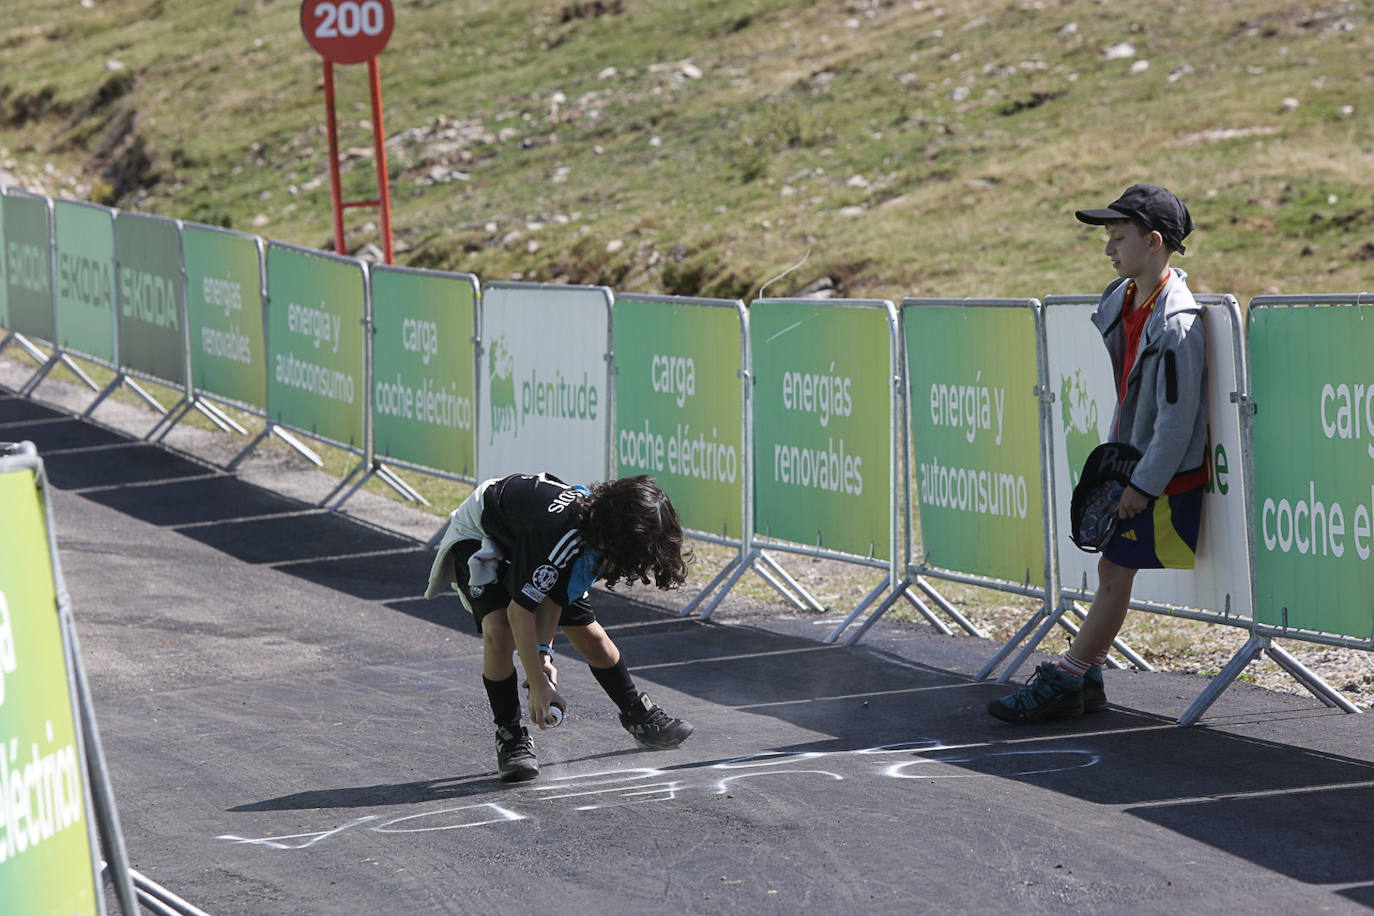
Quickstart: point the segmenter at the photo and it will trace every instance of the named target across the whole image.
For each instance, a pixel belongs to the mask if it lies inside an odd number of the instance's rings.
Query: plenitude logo
[[[585,369],[579,378],[564,376],[561,367],[531,368],[527,377],[517,371],[515,358],[505,337],[501,336],[493,340],[488,359],[488,389],[490,393],[491,437],[493,441],[499,432],[518,438],[520,428],[528,424],[532,418],[582,421],[595,424],[601,417],[602,393]]]

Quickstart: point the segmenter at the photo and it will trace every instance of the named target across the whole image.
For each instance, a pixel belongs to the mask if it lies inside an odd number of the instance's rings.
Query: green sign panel
[[[0,472],[0,572],[0,900],[5,913],[96,914],[98,910],[95,862],[85,801],[85,780],[58,605],[44,509],[32,471]]]
[[[1374,629],[1374,378],[1369,355],[1374,352],[1374,325],[1359,307],[1252,307],[1249,337],[1254,403],[1254,461],[1256,529],[1256,618],[1259,622],[1368,639]]]
[[[262,270],[259,243],[254,237],[208,227],[183,225],[182,243],[186,280],[186,297],[193,386],[198,390],[266,411],[266,356],[262,294]]]
[[[56,302],[57,343],[64,349],[86,355],[113,365],[116,359],[115,282],[115,260],[113,212],[107,208],[72,201],[58,200],[54,209],[57,269]]]
[[[0,329],[8,329],[10,325],[9,321],[7,276],[4,237],[5,237],[2,213],[0,216]]]
[[[736,302],[626,296],[616,298],[612,313],[615,378],[616,427],[614,441],[616,477],[650,473],[671,497],[685,527],[740,540],[743,534],[744,450],[741,385],[743,334],[742,306]]]
[[[477,289],[475,277],[378,267],[371,271],[373,326],[373,437],[375,454],[466,477],[475,475],[476,463],[474,330]]]
[[[365,291],[363,271],[358,262],[271,244],[267,252],[268,303],[268,412],[273,421],[349,447],[363,448],[366,389],[364,346]]]
[[[8,312],[6,328],[48,342],[56,341],[55,333],[50,234],[50,213],[48,199],[8,194],[3,197],[4,260],[5,264],[4,279]]]
[[[119,300],[118,336],[120,365],[177,385],[184,385],[186,378],[185,309],[182,283],[180,230],[176,221],[120,211],[115,222],[115,242],[118,266]]]
[[[894,506],[891,482],[894,390],[892,353],[895,318],[888,303],[846,306],[836,301],[756,300],[750,307],[750,335],[754,376],[755,529],[761,535],[860,556],[891,560],[890,523]]]
[[[1040,482],[1042,463],[1037,385],[1037,332],[1034,313],[1028,305],[997,307],[906,305],[903,310],[907,358],[912,449],[912,475],[919,506],[920,535],[924,559],[929,565],[1009,581],[1044,585],[1044,524]]]

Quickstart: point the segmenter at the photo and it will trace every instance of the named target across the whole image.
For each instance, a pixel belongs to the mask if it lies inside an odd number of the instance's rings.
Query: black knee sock
[[[630,710],[638,703],[639,692],[622,658],[613,666],[606,668],[589,667],[599,684],[622,712]]]
[[[483,676],[482,680],[488,696],[496,726],[518,726],[521,719],[521,712],[516,671],[507,678],[499,681],[494,681]]]

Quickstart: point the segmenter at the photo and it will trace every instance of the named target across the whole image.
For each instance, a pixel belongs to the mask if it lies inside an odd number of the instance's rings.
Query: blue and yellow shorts
[[[1180,493],[1161,497],[1153,501],[1152,506],[1132,519],[1121,520],[1113,538],[1103,549],[1102,556],[1121,566],[1133,569],[1193,569],[1200,528],[1204,486],[1197,486]]]

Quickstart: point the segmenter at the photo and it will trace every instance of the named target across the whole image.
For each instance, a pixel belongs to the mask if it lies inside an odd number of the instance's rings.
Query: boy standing
[[[1113,366],[1117,398],[1111,440],[1133,445],[1142,455],[1116,509],[1120,524],[1098,560],[1099,585],[1084,623],[1067,650],[1056,662],[1043,662],[1022,691],[990,702],[988,713],[1006,722],[1029,723],[1107,709],[1101,668],[1113,641],[1124,624],[1136,572],[1147,568],[1193,568],[1200,523],[1203,488],[1207,481],[1205,329],[1202,313],[1185,283],[1185,273],[1168,265],[1173,253],[1184,254],[1183,241],[1194,227],[1186,206],[1166,188],[1136,183],[1105,209],[1076,211],[1078,221],[1107,227],[1106,253],[1120,277],[1106,288],[1091,319],[1103,336]]]
[[[681,745],[693,731],[693,725],[667,715],[636,687],[616,645],[594,617],[587,591],[598,578],[612,588],[619,582],[652,582],[661,589],[677,588],[686,579],[682,528],[668,497],[647,475],[610,481],[590,488],[569,486],[550,474],[510,476],[483,482],[452,514],[432,568],[426,597],[434,597],[451,584],[473,617],[483,638],[483,681],[494,716],[499,774],[503,783],[534,779],[539,771],[532,740],[523,724],[513,653],[518,655],[525,674],[531,720],[542,729],[557,723],[549,707],[565,712],[568,704],[559,693],[551,646],[558,627],[587,662],[600,685],[620,709],[620,721],[642,748],[667,749]]]

